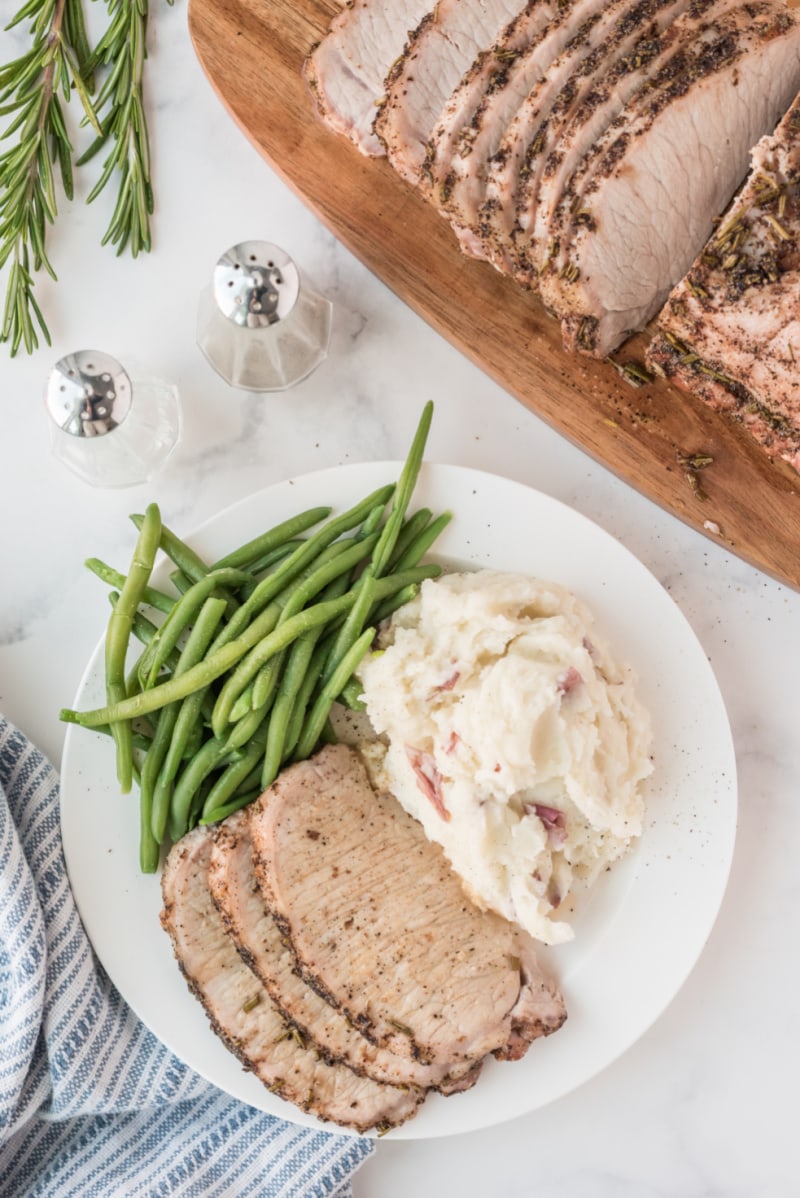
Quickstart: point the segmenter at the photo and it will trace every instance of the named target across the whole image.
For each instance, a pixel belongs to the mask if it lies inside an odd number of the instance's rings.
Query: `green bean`
[[[291,758],[300,736],[308,707],[314,690],[320,679],[323,666],[328,654],[330,645],[330,637],[323,637],[316,646],[302,683],[296,695],[288,721],[281,759],[281,765]]]
[[[310,756],[319,740],[333,704],[339,694],[372,644],[375,632],[375,628],[368,628],[359,637],[339,661],[329,680],[323,687],[313,704],[304,724],[302,732],[294,755],[301,760]]]
[[[321,550],[316,559],[305,567],[292,583],[279,592],[274,601],[280,611],[279,622],[299,609],[328,582],[331,576],[337,576],[352,565],[353,559],[359,559],[365,553],[365,545],[357,546],[354,538],[333,542]],[[251,684],[239,695],[229,715],[229,720],[239,719],[252,707],[260,707],[265,704],[277,678],[275,671],[280,664],[270,660]],[[212,648],[218,647],[229,638],[238,621],[232,621]],[[224,729],[221,724],[217,729],[217,736],[223,736]]]
[[[89,558],[84,563],[87,568],[103,581],[113,587],[119,589],[124,586],[125,575],[114,569],[98,558]],[[142,601],[152,607],[165,613],[169,612],[175,604],[175,599],[154,587],[146,586],[142,594]]]
[[[265,757],[261,778],[262,789],[274,780],[280,766],[290,753],[300,733],[302,718],[312,693],[318,681],[333,638],[333,634],[324,635],[324,628],[320,627],[303,634],[293,645],[289,653],[289,660],[280,683],[267,730]],[[322,595],[325,600],[335,598],[347,589],[347,577],[341,576],[328,585]]]
[[[382,502],[375,505],[372,510],[368,513],[356,535],[359,540],[363,540],[378,530],[386,507],[386,503]]]
[[[276,690],[284,662],[284,651],[270,658],[255,676],[252,687],[251,703],[254,708],[261,708],[273,698]]]
[[[391,596],[378,605],[373,604],[373,596],[369,582],[372,569],[371,565],[366,568],[362,577],[364,590],[348,614],[339,634],[324,673],[326,681],[337,661],[355,640],[365,623],[377,624],[413,598],[418,592],[418,585],[413,584]],[[398,536],[395,548],[393,573],[415,567],[450,521],[453,515],[448,511],[431,520],[429,511],[423,508],[424,521],[411,516],[400,531],[406,532],[402,545]]]
[[[283,610],[280,623],[284,621],[304,608],[309,601],[315,597],[332,581],[348,573],[364,559],[377,541],[377,533],[372,533],[362,541],[355,539],[351,541],[337,541],[329,548],[339,550],[331,558],[308,575],[305,579],[289,596]]]
[[[160,536],[160,546],[177,567],[193,582],[199,581],[208,571],[209,567],[190,547],[168,528],[162,525]],[[136,527],[140,529],[144,517],[139,514],[133,514],[130,518]]]
[[[190,803],[187,821],[187,831],[192,830],[197,824],[203,808],[207,796],[213,786],[214,780],[212,770],[212,775],[208,776],[202,780],[196,791]]]
[[[395,487],[391,484],[377,490],[343,514],[329,521],[279,565],[275,571],[262,580],[232,619],[231,624],[236,634],[246,626],[248,621],[284,590],[289,583],[293,582],[310,563],[319,564],[318,555],[335,541],[339,536],[357,526],[377,503],[385,503]]]
[[[328,507],[315,507],[292,517],[227,554],[214,563],[212,570],[227,567],[250,568],[254,562],[278,549],[330,515],[332,509]]]
[[[226,679],[217,697],[212,722],[214,728],[224,728],[229,719],[230,712],[239,695],[273,654],[286,647],[304,632],[332,622],[346,613],[359,595],[355,588],[340,597],[321,602],[306,608],[279,625],[250,649]],[[435,564],[430,564],[374,580],[374,596],[376,600],[388,597],[408,585],[439,574],[442,568]]]
[[[389,569],[394,569],[395,564],[405,550],[408,544],[421,533],[433,517],[432,511],[428,508],[420,508],[404,522],[398,534],[389,564]]]
[[[276,625],[280,612],[270,607],[261,613],[238,638],[225,644],[178,678],[173,678],[133,697],[86,712],[63,709],[60,716],[65,722],[76,723],[86,727],[134,718],[156,710],[177,699],[182,699],[217,679],[234,665]]]
[[[355,677],[345,684],[337,698],[344,706],[353,711],[366,711],[366,704],[361,698],[363,688]]]
[[[253,581],[240,589],[239,593],[242,599],[246,599],[268,572],[270,567],[278,564],[290,555],[293,551],[306,543],[305,539],[294,539],[279,547],[255,562],[248,568],[253,577]]]
[[[204,661],[177,678],[173,678],[131,698],[84,712],[64,707],[59,715],[63,721],[90,728],[102,724],[131,719],[155,711],[176,699],[182,699],[212,682],[245,659],[249,662],[248,671],[243,670],[244,680],[232,696],[230,705],[270,655],[289,644],[304,631],[328,620],[333,620],[348,610],[355,597],[352,591],[336,600],[315,605],[290,618],[279,628],[274,628],[281,612],[277,605],[271,605],[262,612],[239,637],[210,652]],[[375,600],[387,597],[408,584],[439,575],[441,567],[432,563],[376,580]],[[251,652],[255,647],[259,650],[255,656]]]
[[[137,611],[134,615],[132,626],[132,635],[144,645],[148,645],[158,630],[158,625],[145,616],[140,612]],[[114,592],[109,592],[109,599],[112,605],[118,602],[119,594]]]
[[[161,522],[157,504],[149,504],[135,546],[131,564],[117,603],[113,605],[108,624],[105,646],[105,672],[107,701],[108,705],[127,701],[125,665],[134,617],[145,587],[149,581],[158,546]],[[116,722],[113,732],[116,748],[117,774],[122,793],[128,793],[132,785],[132,732],[130,720]],[[142,856],[148,861],[153,854],[143,846]]]
[[[238,749],[252,740],[264,723],[267,715],[272,705],[274,694],[269,696],[262,706],[253,708],[245,715],[235,722],[225,741],[226,749],[231,750]],[[262,735],[262,750],[264,740]]]
[[[418,426],[394,493],[391,511],[382,531],[380,540],[373,554],[373,564],[376,577],[380,577],[384,572],[393,552],[398,535],[405,519],[406,511],[418,478],[432,418],[433,403],[429,400],[424,407]]]
[[[199,750],[203,743],[204,731],[201,715],[201,710],[207,687],[187,697],[180,703],[170,743],[154,786],[153,805],[161,809],[170,807],[174,780],[184,761],[190,760]]]
[[[259,741],[248,746],[239,760],[228,765],[214,783],[205,799],[200,818],[202,824],[209,814],[227,803],[240,785],[251,773],[263,755],[263,743]]]
[[[262,793],[261,788],[257,787],[251,790],[235,796],[226,804],[209,812],[206,816],[205,812],[198,821],[201,826],[207,826],[221,821],[252,803]],[[207,800],[204,809],[208,805]]]
[[[323,671],[323,683],[327,682],[340,659],[361,634],[374,600],[376,580],[371,563],[364,572],[356,585],[357,597],[346,617],[333,643],[328,660]]]
[[[183,570],[177,569],[170,573],[170,579],[180,596],[185,594],[193,584],[193,581]]]
[[[208,726],[204,719],[196,719],[190,730],[184,746],[181,760],[184,761],[191,759],[201,746],[206,735],[206,730]],[[188,701],[184,700],[181,706]]]
[[[132,732],[132,743],[135,750],[147,751],[153,739],[153,734],[140,730]],[[112,738],[112,730],[110,725],[96,727],[95,731]]]
[[[230,722],[236,722],[248,715],[256,705],[253,701],[254,687],[254,683],[251,683],[241,694],[232,708],[230,716]]]
[[[172,794],[169,812],[169,832],[171,840],[175,842],[181,838],[188,829],[191,804],[199,787],[212,770],[218,766],[227,752],[225,745],[213,737],[205,742],[198,752],[188,762],[176,781]]]
[[[245,655],[239,655],[241,659],[222,686],[215,704],[212,725],[215,729],[224,729],[228,721],[232,707],[241,692],[273,655],[286,647],[304,632],[327,622],[342,614],[353,602],[354,596],[351,592],[338,599],[316,604],[290,617],[253,645]],[[225,653],[227,646],[218,652]]]
[[[236,795],[246,792],[252,792],[254,788],[258,788],[257,793],[261,793],[260,783],[261,765],[261,753],[255,763],[251,771],[238,785],[235,793]],[[263,753],[263,742],[261,747]]]
[[[329,715],[325,720],[320,734],[319,743],[323,744],[337,744],[338,738]]]
[[[168,794],[161,789],[158,793],[158,802],[155,801],[155,790],[159,774],[171,741],[181,704],[176,702],[162,709],[150,751],[146,757],[141,772],[141,793],[149,792],[153,835],[159,844],[163,841],[168,815]],[[202,659],[221,619],[225,608],[225,599],[208,595],[190,632],[180,656],[174,675],[179,676]]]
[[[417,565],[422,558],[452,519],[452,513],[446,510],[429,523],[405,548],[397,557],[393,567],[396,572]]]
[[[301,636],[292,647],[281,684],[276,696],[268,726],[261,779],[262,788],[266,789],[277,776],[283,757],[284,747],[291,713],[299,691],[307,674],[311,660],[321,629],[315,629]]]
[[[381,603],[375,604],[369,615],[369,622],[378,625],[397,610],[411,601],[419,592],[419,584],[411,584],[385,599]]]
[[[142,659],[139,669],[139,677],[145,689],[152,687],[165,661],[212,592],[224,593],[225,588],[246,582],[250,576],[243,571],[227,568],[210,572],[186,591],[176,603],[159,628]],[[227,603],[223,600],[223,611]]]
[[[308,564],[299,575],[275,597],[274,602],[280,611],[279,622],[294,613],[326,583],[331,574],[336,575],[351,564],[351,560],[338,561],[341,556],[355,546],[355,537],[335,542],[321,550],[314,562]],[[263,707],[274,687],[281,662],[270,659],[255,678],[240,694],[230,712],[228,721],[241,719],[252,707]],[[237,623],[233,620],[212,648],[216,648],[230,636]],[[220,725],[216,731],[219,736],[224,735],[224,728]],[[361,550],[363,556],[363,544]]]
[[[134,615],[131,627],[132,635],[144,645],[148,645],[159,627],[138,611]],[[139,658],[130,671],[126,679],[126,696],[136,693],[139,688],[137,673]],[[119,601],[120,594],[116,591],[110,591],[107,596],[113,608]],[[173,670],[179,656],[175,653],[170,656],[167,664],[169,669]]]
[[[134,617],[132,629],[134,635],[143,645],[148,646],[159,627],[138,611]],[[180,656],[177,650],[173,650],[168,657],[165,664],[170,673],[174,673]],[[210,718],[213,703],[203,708],[204,713]],[[138,661],[132,669],[130,678],[136,674],[138,667]],[[114,602],[114,593],[110,592],[109,598]],[[132,689],[129,693],[135,693]]]

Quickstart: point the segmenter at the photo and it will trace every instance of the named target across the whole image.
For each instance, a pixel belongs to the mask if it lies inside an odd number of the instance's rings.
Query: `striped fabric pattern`
[[[174,1196],[289,1198],[349,1198],[352,1174],[375,1146],[372,1140],[303,1128],[267,1115],[227,1096],[187,1068],[141,1024],[114,989],[93,954],[70,892],[60,839],[58,777],[52,766],[19,730],[0,715],[0,1198],[170,1198]]]

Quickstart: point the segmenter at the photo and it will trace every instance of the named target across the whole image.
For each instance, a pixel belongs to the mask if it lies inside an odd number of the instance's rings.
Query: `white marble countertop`
[[[236,499],[293,474],[341,463],[403,456],[424,399],[437,401],[428,457],[491,471],[533,485],[591,517],[639,557],[678,603],[707,652],[727,705],[737,753],[740,793],[738,841],[727,894],[707,947],[690,977],[661,1018],[619,1061],[575,1093],[516,1121],[464,1137],[382,1143],[355,1179],[356,1198],[528,1196],[570,1198],[634,1196],[780,1198],[797,1193],[796,1079],[800,1065],[798,1025],[800,885],[794,853],[800,842],[797,662],[800,658],[800,595],[755,570],[655,507],[557,435],[432,332],[320,226],[233,125],[203,77],[189,42],[183,4],[155,7],[149,73],[156,208],[153,253],[133,262],[99,247],[112,199],[85,206],[88,178],[71,205],[64,202],[49,243],[59,283],[42,280],[36,292],[48,316],[54,344],[12,361],[0,346],[2,528],[0,532],[0,709],[58,764],[64,735],[57,710],[70,701],[106,617],[104,591],[82,566],[89,554],[124,563],[131,548],[128,515],[153,496],[171,527],[184,533]],[[285,248],[336,304],[331,355],[313,377],[290,392],[269,398],[231,390],[209,367],[194,343],[197,299],[220,252],[246,238],[266,238]],[[108,351],[136,374],[148,373],[176,382],[182,395],[185,437],[164,472],[143,488],[93,491],[51,457],[42,397],[46,376],[57,357],[84,346]]]

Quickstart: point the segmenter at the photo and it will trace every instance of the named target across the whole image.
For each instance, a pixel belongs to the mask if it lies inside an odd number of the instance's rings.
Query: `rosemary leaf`
[[[73,87],[79,93],[88,118],[96,122],[89,97],[90,75],[86,72],[88,47],[85,35],[81,0],[27,0],[5,28],[30,21],[31,48],[0,70],[0,115],[11,118],[2,135],[4,141],[15,135],[18,141],[0,156],[0,264],[9,262],[0,341],[9,344],[12,358],[22,346],[30,353],[39,346],[39,334],[50,344],[49,333],[41,310],[34,297],[33,271],[44,267],[54,279],[55,274],[46,254],[47,227],[53,224],[57,211],[54,162],[68,195],[72,188],[72,150],[58,96],[60,91],[67,100]]]
[[[128,249],[133,257],[151,249],[150,217],[153,211],[149,143],[143,96],[144,65],[147,57],[146,44],[149,0],[105,0],[110,21],[91,58],[92,69],[103,68],[107,71],[96,102],[102,128],[100,135],[78,161],[81,166],[96,155],[101,148],[108,145],[108,153],[99,179],[90,192],[87,202],[92,202],[114,177],[118,190],[117,200],[102,243],[115,246],[118,255]]]

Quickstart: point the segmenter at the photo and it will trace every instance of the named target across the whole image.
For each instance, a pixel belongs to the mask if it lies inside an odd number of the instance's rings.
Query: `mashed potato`
[[[370,721],[386,747],[372,761],[375,784],[391,791],[445,852],[476,902],[516,921],[545,944],[570,940],[573,931],[557,910],[578,878],[588,882],[626,851],[641,831],[643,813],[642,782],[652,770],[650,720],[637,700],[631,670],[616,662],[595,630],[588,608],[561,586],[519,575],[483,571],[448,575],[423,583],[419,597],[395,614],[384,647],[362,662],[359,675]]]

